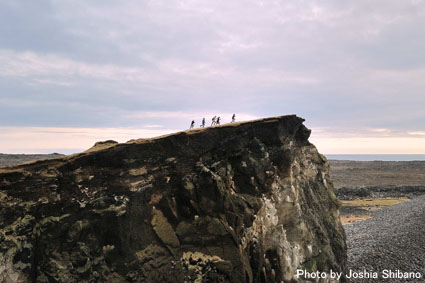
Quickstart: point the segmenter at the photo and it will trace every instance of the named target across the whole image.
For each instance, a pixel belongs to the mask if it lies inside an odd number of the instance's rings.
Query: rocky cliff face
[[[107,143],[80,154],[0,170],[0,282],[270,282],[305,282],[295,277],[296,270],[342,271],[345,267],[346,261],[345,235],[338,216],[338,203],[334,194],[327,161],[308,140],[310,132],[303,124],[303,120],[295,115],[272,118],[179,133],[153,139],[131,141],[123,144]]]

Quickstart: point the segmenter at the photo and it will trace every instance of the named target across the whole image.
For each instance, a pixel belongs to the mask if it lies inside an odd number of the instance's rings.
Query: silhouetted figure
[[[215,115],[212,119],[211,127],[212,126],[216,124],[216,117]]]
[[[233,114],[231,123],[235,122],[235,114]]]
[[[195,122],[193,119],[190,126],[190,130],[194,128]]]
[[[220,125],[220,117],[218,117],[216,123],[216,125]]]
[[[200,126],[202,128],[206,127],[205,126],[205,117],[204,119],[203,117],[202,122]]]

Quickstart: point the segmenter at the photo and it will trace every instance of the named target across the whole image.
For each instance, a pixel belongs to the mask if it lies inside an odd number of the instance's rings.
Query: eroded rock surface
[[[306,282],[294,276],[297,269],[328,271],[342,271],[346,265],[345,235],[338,216],[338,202],[334,194],[327,161],[308,140],[310,132],[303,124],[303,119],[292,115],[178,133],[154,139],[132,141],[122,144],[109,143],[107,147],[53,160],[48,160],[0,170],[0,282],[283,282]]]

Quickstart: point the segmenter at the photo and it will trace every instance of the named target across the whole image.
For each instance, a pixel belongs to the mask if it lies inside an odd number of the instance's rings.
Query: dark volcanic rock
[[[360,187],[356,188],[348,187],[343,187],[335,191],[336,196],[341,200],[351,200],[359,198],[382,198],[391,197],[395,198],[400,197],[407,197],[411,198],[422,195],[425,195],[425,186],[368,186],[366,187]]]
[[[0,281],[13,282],[273,282],[296,282],[294,272],[299,268],[315,271],[342,271],[346,265],[345,235],[339,219],[338,205],[329,176],[327,161],[308,140],[310,132],[302,123],[303,119],[292,115],[178,133],[154,139],[132,141],[124,144],[109,143],[107,147],[53,160],[47,160],[0,170]]]

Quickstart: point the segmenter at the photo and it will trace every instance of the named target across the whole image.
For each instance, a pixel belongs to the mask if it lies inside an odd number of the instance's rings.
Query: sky
[[[38,1],[0,0],[0,153],[75,153],[91,147],[96,141],[111,139],[124,142],[130,139],[151,137],[187,129],[193,119],[198,125],[203,117],[221,116],[224,122],[229,122],[234,112],[238,121],[289,114],[295,114],[306,119],[305,125],[312,129],[311,141],[325,154],[406,153],[425,154],[425,0],[389,0],[318,1],[197,0],[120,1],[104,0],[42,0]]]

